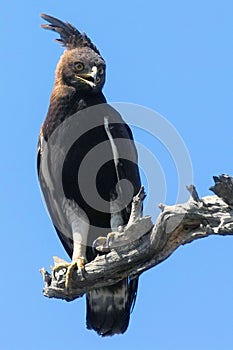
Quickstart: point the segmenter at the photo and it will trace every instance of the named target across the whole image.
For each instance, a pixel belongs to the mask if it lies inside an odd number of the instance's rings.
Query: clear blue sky
[[[43,266],[49,268],[54,254],[67,259],[65,253],[55,233],[42,203],[36,175],[35,162],[38,132],[46,113],[54,76],[55,67],[62,50],[53,40],[56,35],[40,29],[41,20],[38,15],[43,12],[71,22],[89,35],[101,51],[107,63],[108,69],[107,81],[104,91],[109,101],[122,101],[140,104],[157,111],[171,122],[183,139],[191,157],[195,184],[201,196],[210,194],[208,189],[212,184],[212,176],[224,173],[233,174],[232,150],[233,146],[232,123],[233,67],[233,3],[229,0],[161,1],[87,1],[13,1],[9,0],[0,5],[1,46],[0,53],[2,115],[1,120],[1,195],[2,199],[1,238],[1,290],[0,305],[1,315],[0,348],[4,350],[91,349],[110,349],[206,350],[233,350],[233,238],[214,237],[199,241],[179,249],[164,263],[145,273],[140,279],[139,293],[128,331],[125,335],[104,339],[85,329],[85,310],[84,299],[70,303],[46,299],[42,294],[43,283],[38,269]],[[162,148],[155,146],[152,151],[159,160],[168,184],[166,202],[172,204],[177,185],[172,161],[163,163]],[[148,139],[135,130],[135,136],[140,143],[147,145]],[[152,205],[146,209],[152,214],[156,213],[157,198],[152,199]],[[155,180],[150,191],[161,187]]]

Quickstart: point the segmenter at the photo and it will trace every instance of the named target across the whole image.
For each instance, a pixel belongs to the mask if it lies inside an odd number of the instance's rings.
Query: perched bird
[[[95,239],[117,229],[117,227],[126,225],[130,215],[132,199],[139,191],[141,186],[138,165],[137,153],[130,128],[123,120],[119,113],[107,103],[102,91],[105,81],[106,65],[98,50],[85,33],[81,33],[72,25],[43,13],[41,17],[50,24],[42,24],[43,28],[57,32],[61,36],[56,40],[66,48],[57,65],[54,85],[46,118],[42,125],[39,138],[37,163],[40,186],[50,215],[58,235],[65,249],[72,261],[69,268],[84,271],[86,263],[94,260],[97,254],[92,246]],[[95,330],[101,337],[125,332],[128,326],[131,310],[135,301],[138,285],[138,277],[133,279],[125,278],[112,285],[90,291],[86,296],[86,316],[87,328]],[[66,284],[68,288],[70,282],[68,277]]]

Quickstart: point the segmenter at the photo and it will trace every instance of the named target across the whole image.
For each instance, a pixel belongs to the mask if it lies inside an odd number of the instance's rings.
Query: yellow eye
[[[103,75],[104,74],[104,70],[103,67],[99,67],[101,68],[98,68],[98,73],[99,75]]]
[[[84,67],[83,63],[80,62],[76,62],[75,65],[75,69],[80,72],[81,71],[85,68]]]

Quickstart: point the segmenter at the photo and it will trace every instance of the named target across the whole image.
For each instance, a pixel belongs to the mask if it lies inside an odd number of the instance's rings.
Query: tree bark
[[[150,217],[141,217],[141,210],[142,202],[145,196],[143,187],[138,195],[134,197],[130,219],[126,227],[119,228],[119,232],[110,233],[107,237],[100,237],[95,241],[94,246],[99,253],[95,260],[85,265],[85,269],[82,273],[74,269],[71,276],[71,283],[68,289],[65,284],[67,270],[66,263],[60,259],[54,258],[55,265],[52,269],[52,273],[47,272],[43,267],[41,270],[45,285],[42,293],[47,297],[52,298],[59,298],[70,301],[82,296],[92,289],[113,284],[127,276],[132,278],[157,265],[166,259],[180,246],[211,235],[233,235],[233,178],[227,175],[221,175],[218,177],[214,177],[215,184],[210,188],[216,195],[199,198],[197,191],[193,185],[187,186],[191,196],[187,203],[172,206],[160,205],[161,212],[155,224],[153,224]]]

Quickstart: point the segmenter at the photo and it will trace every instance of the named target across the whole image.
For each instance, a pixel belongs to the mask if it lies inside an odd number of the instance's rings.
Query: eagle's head
[[[56,71],[56,83],[66,85],[75,88],[77,91],[87,93],[97,93],[102,90],[105,80],[106,67],[105,62],[101,56],[99,51],[87,36],[85,33],[81,33],[73,26],[69,23],[65,23],[60,20],[48,15],[43,14],[40,16],[51,24],[42,24],[43,28],[55,31],[60,35],[60,39],[55,39],[66,48],[58,63]]]
[[[77,91],[81,92],[85,92],[96,93],[102,90],[105,80],[105,76],[106,68],[105,63],[101,56],[89,47],[82,48],[77,48],[70,50],[66,50],[61,57],[56,70],[56,80],[63,84],[74,87]]]

